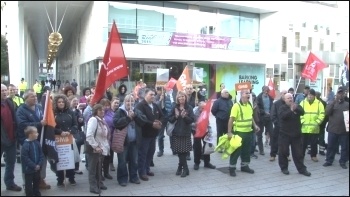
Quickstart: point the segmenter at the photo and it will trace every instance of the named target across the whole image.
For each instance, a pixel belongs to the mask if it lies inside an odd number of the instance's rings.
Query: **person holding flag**
[[[37,98],[36,94],[33,89],[29,89],[24,92],[23,97],[25,103],[18,108],[16,113],[17,121],[17,130],[18,142],[22,145],[23,145],[25,138],[24,131],[27,126],[35,126],[39,132],[39,136],[38,139],[41,139],[42,132],[42,127],[46,125],[47,125],[47,121],[45,119],[44,120],[42,107],[38,104],[37,103]],[[40,181],[39,188],[44,189],[49,189],[52,187],[43,180],[46,178],[46,172],[47,160],[46,155],[44,155],[44,159],[40,170]],[[46,152],[43,149],[44,153]]]

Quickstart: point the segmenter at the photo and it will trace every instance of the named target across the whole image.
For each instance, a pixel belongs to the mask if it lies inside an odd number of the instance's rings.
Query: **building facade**
[[[250,81],[253,85],[255,93],[260,93],[263,85],[267,84],[269,79],[273,78],[277,90],[296,86],[304,63],[310,50],[331,66],[320,73],[316,86],[306,80],[301,81],[299,91],[306,85],[314,86],[321,91],[325,87],[324,83],[330,82],[329,78],[333,78],[331,86],[337,85],[340,71],[339,67],[344,59],[344,49],[337,45],[340,41],[339,36],[343,35],[343,31],[333,28],[332,24],[322,24],[322,21],[307,21],[307,15],[299,17],[297,21],[289,11],[290,6],[300,7],[310,3],[299,2],[289,5],[276,3],[232,2],[152,1],[117,1],[107,1],[103,2],[91,1],[86,7],[82,16],[77,19],[77,24],[72,27],[72,32],[64,41],[63,47],[56,60],[56,79],[63,81],[77,79],[80,89],[89,86],[94,83],[101,64],[112,23],[116,22],[123,44],[124,52],[127,59],[130,73],[128,77],[116,82],[114,89],[122,83],[130,83],[130,87],[134,87],[136,81],[142,80],[151,87],[156,84],[156,68],[167,68],[171,77],[177,79],[186,65],[190,66],[190,73],[193,67],[203,68],[203,82],[210,95],[219,90],[220,83],[225,83],[228,90],[233,94],[235,83]],[[333,13],[336,8],[322,5],[312,4]],[[36,78],[38,71],[31,74],[23,73],[29,77]],[[27,67],[29,59],[19,60]],[[24,32],[29,31],[24,23],[22,28]],[[10,57],[10,64],[17,61]],[[317,25],[319,36],[314,32]],[[37,58],[35,53],[31,59]]]

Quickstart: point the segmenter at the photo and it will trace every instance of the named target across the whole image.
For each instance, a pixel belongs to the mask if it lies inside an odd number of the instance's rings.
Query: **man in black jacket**
[[[311,176],[311,173],[307,171],[306,167],[303,160],[303,153],[302,149],[303,149],[302,141],[301,126],[300,116],[304,115],[304,111],[302,107],[293,102],[293,97],[291,93],[287,93],[284,97],[285,104],[279,107],[278,114],[280,126],[280,131],[278,140],[279,148],[278,146],[279,152],[279,165],[281,169],[283,174],[287,175],[289,174],[288,167],[288,159],[287,159],[289,152],[289,147],[291,144],[292,155],[294,163],[299,173],[307,176]]]
[[[259,126],[260,130],[257,134],[257,140],[258,144],[259,152],[260,155],[264,155],[263,139],[262,135],[265,129],[265,134],[267,138],[271,133],[273,129],[272,121],[271,119],[271,115],[270,115],[274,99],[268,94],[270,90],[268,86],[263,86],[262,91],[257,97],[257,104],[259,108],[260,112],[260,124]]]
[[[282,90],[281,93],[281,98],[275,102],[273,103],[271,113],[271,119],[274,125],[274,127],[273,131],[270,135],[271,148],[270,153],[270,161],[275,161],[275,158],[278,152],[278,139],[280,126],[278,116],[278,111],[281,105],[285,104],[284,99],[285,94],[287,94],[287,92],[286,90]]]
[[[150,165],[154,155],[156,147],[156,138],[161,128],[163,119],[163,115],[162,111],[158,105],[154,103],[155,95],[155,91],[150,89],[145,88],[145,95],[144,99],[137,104],[135,108],[140,111],[146,116],[148,120],[142,128],[141,132],[142,134],[142,138],[141,143],[139,147],[138,158],[138,171],[140,179],[144,181],[148,181],[149,180],[148,176],[154,176],[154,173],[150,171]]]
[[[6,152],[6,157],[5,164],[6,162],[4,173],[5,171],[4,180],[6,186],[6,190],[15,191],[20,191],[23,189],[14,183],[14,172],[16,157],[16,123],[15,108],[12,101],[8,97],[8,91],[7,87],[3,84],[1,84],[1,155]]]

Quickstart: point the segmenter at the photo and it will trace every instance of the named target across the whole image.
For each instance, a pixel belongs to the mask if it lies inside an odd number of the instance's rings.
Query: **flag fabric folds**
[[[301,75],[304,78],[310,79],[312,82],[316,81],[318,72],[324,68],[326,68],[326,64],[315,55],[311,52],[310,53],[308,57]]]
[[[106,90],[116,81],[127,76],[129,72],[124,53],[119,33],[116,25],[114,21],[113,23],[109,39],[108,40],[106,50],[104,56],[102,65],[99,72],[96,84],[96,88],[95,93],[91,101],[93,105],[98,102],[104,95]]]
[[[275,92],[275,88],[274,84],[272,80],[272,79],[271,77],[268,84],[269,90],[269,94],[268,92],[269,96],[271,96],[274,100],[276,96]]]
[[[341,82],[342,86],[347,88],[348,90],[349,86],[349,52],[347,52],[347,53],[344,60],[342,73],[341,78]]]
[[[164,88],[165,88],[165,90],[173,89],[177,82],[177,80],[173,78],[170,78],[170,79],[167,83]]]
[[[196,125],[196,131],[194,137],[199,138],[201,138],[205,136],[207,132],[209,123],[210,111],[212,103],[212,101],[214,94],[206,103],[206,104],[199,117],[198,118]]]
[[[56,125],[55,118],[53,110],[53,105],[52,100],[50,97],[50,93],[51,92],[47,91],[46,98],[44,116],[45,121],[46,119],[47,124],[44,128],[44,132],[42,144],[43,151],[51,165],[51,169],[57,162],[58,164],[58,155],[56,147],[55,134],[55,127]]]
[[[179,91],[184,91],[187,84],[191,84],[191,78],[189,74],[188,66],[186,66],[183,71],[176,84],[178,92]]]

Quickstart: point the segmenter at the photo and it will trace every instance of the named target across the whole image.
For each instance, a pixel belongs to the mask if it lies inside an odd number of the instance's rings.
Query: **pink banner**
[[[174,32],[170,40],[169,46],[191,47],[201,48],[222,49],[227,49],[231,41],[231,38],[229,37],[218,36],[208,35],[195,34],[179,33]]]

